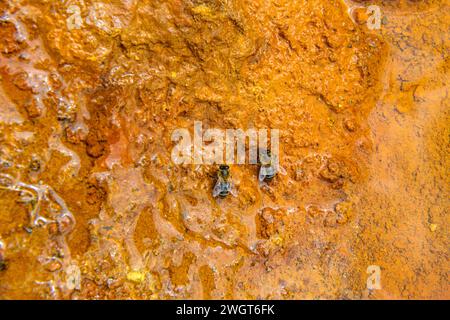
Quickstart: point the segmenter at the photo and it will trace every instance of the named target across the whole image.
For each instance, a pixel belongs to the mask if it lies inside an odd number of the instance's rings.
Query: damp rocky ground
[[[0,0],[0,299],[389,299],[449,298],[448,272],[449,144],[449,6],[447,1],[241,0],[44,1]],[[258,165],[229,165],[236,196],[213,198],[218,165],[174,164],[172,132],[183,127],[194,134],[194,121],[201,121],[205,129],[280,129],[280,163],[284,170],[266,185],[258,182]],[[371,4],[381,10],[380,28],[369,28],[373,16],[366,11]]]

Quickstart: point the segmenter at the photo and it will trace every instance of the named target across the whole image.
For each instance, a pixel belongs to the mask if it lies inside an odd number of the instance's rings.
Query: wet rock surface
[[[83,299],[160,299],[437,298],[447,298],[448,224],[445,213],[448,206],[448,38],[448,5],[443,1],[372,1],[383,10],[382,29],[370,30],[367,26],[366,1],[218,1],[147,0],[141,1],[2,1],[0,8],[0,298]],[[264,185],[258,184],[257,165],[230,165],[237,195],[218,200],[212,196],[216,166],[173,164],[171,132],[180,128],[193,129],[195,121],[202,121],[204,128],[228,129],[271,128],[280,130],[280,163],[286,172]],[[382,290],[367,290],[367,267],[378,265],[382,271]]]

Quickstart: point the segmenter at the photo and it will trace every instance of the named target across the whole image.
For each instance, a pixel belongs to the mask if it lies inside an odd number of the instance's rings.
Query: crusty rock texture
[[[354,1],[324,0],[147,0],[97,1],[0,0],[0,299],[324,299],[449,298],[448,271],[448,181],[449,121],[448,96],[449,8],[445,1]],[[236,196],[215,199],[212,194],[217,172],[217,165],[177,165],[171,160],[173,130],[187,128],[194,135],[194,121],[201,121],[204,129],[280,129],[280,163],[283,169],[270,183],[258,183],[258,165],[229,165]],[[373,30],[367,26],[367,6],[377,5],[382,15],[381,28]],[[381,267],[381,287],[376,290],[367,285],[369,265]]]

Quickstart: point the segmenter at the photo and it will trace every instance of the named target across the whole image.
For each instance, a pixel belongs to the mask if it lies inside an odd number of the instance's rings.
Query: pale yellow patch
[[[140,283],[144,281],[145,279],[145,273],[143,272],[136,271],[132,271],[127,274],[127,280],[137,283]]]

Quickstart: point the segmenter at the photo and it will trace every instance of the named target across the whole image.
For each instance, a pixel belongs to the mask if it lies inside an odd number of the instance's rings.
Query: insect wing
[[[221,195],[226,194],[231,191],[231,183],[220,177],[219,178],[213,190],[213,196],[216,197]]]
[[[237,197],[237,191],[234,184],[232,183],[230,183],[229,187],[229,191],[232,196]]]
[[[262,182],[263,182],[268,174],[267,169],[267,167],[265,166],[261,166],[259,173],[259,181]]]
[[[218,197],[222,191],[222,182],[220,178],[216,183],[213,189],[213,197]]]

